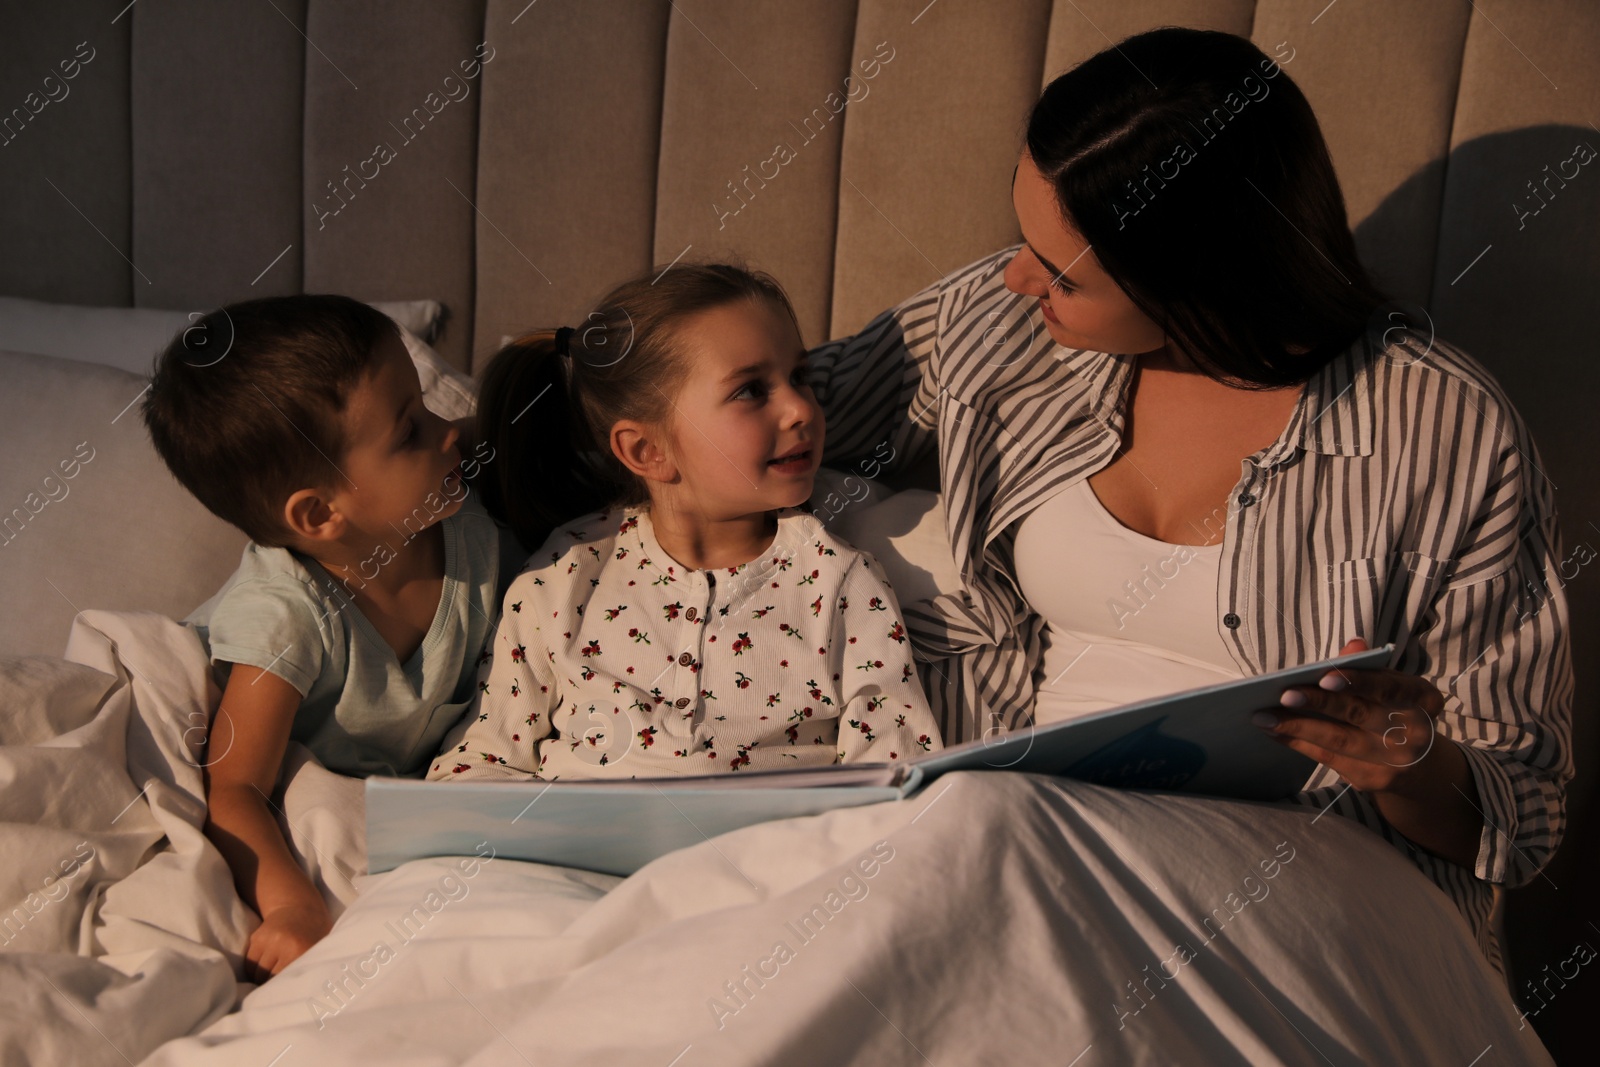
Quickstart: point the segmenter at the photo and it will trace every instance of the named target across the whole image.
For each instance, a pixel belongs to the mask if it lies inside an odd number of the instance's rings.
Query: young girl
[[[480,661],[479,705],[447,739],[428,776],[434,779],[535,774],[543,778],[638,777],[901,759],[939,744],[894,597],[874,560],[839,541],[799,507],[809,498],[823,447],[823,417],[807,381],[806,354],[788,298],[773,279],[726,265],[680,265],[617,287],[581,329],[530,334],[499,354],[484,379],[479,427],[501,460],[481,487],[488,507],[505,518],[525,544],[544,544],[507,592],[499,631]]]

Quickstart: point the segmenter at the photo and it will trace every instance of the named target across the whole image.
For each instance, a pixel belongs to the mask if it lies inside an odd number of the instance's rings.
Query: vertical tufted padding
[[[881,43],[890,59],[873,82],[872,96],[850,110],[844,130],[831,331],[836,336],[857,330],[874,316],[947,273],[1018,239],[1009,197],[1009,182],[1027,108],[1038,96],[1050,10],[1048,0],[1011,4],[1002,13],[987,5],[919,0],[861,0],[854,55],[872,55]]]
[[[130,263],[129,14],[112,23],[117,10],[104,5],[28,4],[7,1],[0,12],[0,244],[0,291],[7,295],[84,303],[129,304],[134,286],[146,284]],[[61,63],[77,76],[64,80]],[[160,272],[160,264],[150,264],[144,273]]]
[[[304,285],[309,292],[337,290],[363,300],[437,299],[451,311],[436,347],[456,365],[466,367],[471,343],[477,120],[482,65],[471,78],[483,37],[483,0],[379,2],[375,0],[310,0],[306,27],[304,176]]]
[[[1318,117],[1333,158],[1362,257],[1380,284],[1400,298],[1419,303],[1426,301],[1438,237],[1437,211],[1459,72],[1461,50],[1469,9],[1466,4],[1380,0],[1343,0],[1325,9],[1297,0],[1261,0],[1252,39],[1270,56],[1285,48],[1283,66],[1306,95]]]
[[[1600,6],[1584,3],[1532,4],[1498,0],[1477,0],[1469,28],[1443,198],[1439,252],[1431,306],[1439,336],[1465,346],[1494,372],[1533,431],[1539,453],[1539,470],[1527,456],[1530,478],[1548,477],[1554,484],[1564,540],[1562,560],[1545,579],[1550,588],[1563,588],[1569,603],[1577,686],[1573,706],[1578,775],[1569,789],[1569,836],[1547,874],[1512,894],[1509,926],[1513,965],[1521,978],[1536,977],[1576,939],[1593,935],[1574,905],[1596,881],[1594,754],[1600,631],[1600,468],[1596,466],[1595,401],[1600,395],[1600,353],[1590,312],[1600,288],[1600,130],[1600,71],[1593,52],[1600,37]],[[1577,1050],[1581,1000],[1555,1004],[1567,1047]],[[1579,143],[1598,155],[1586,164],[1570,162]],[[1539,1019],[1549,1041],[1551,1015]]]
[[[662,76],[668,5],[630,0],[592,0],[581,5],[489,0],[486,34],[497,54],[482,72],[476,257],[477,313],[474,368],[480,371],[503,337],[530,328],[575,321],[610,283],[647,268],[652,259],[657,158],[660,138]]]
[[[1580,142],[1599,152],[1600,76],[1593,50],[1600,37],[1600,6],[1573,4],[1550,7],[1480,0],[1466,43],[1464,69],[1443,196],[1439,262],[1433,277],[1433,305],[1442,334],[1464,343],[1498,368],[1528,414],[1576,402],[1572,375],[1595,366],[1593,329],[1579,309],[1589,307],[1600,284],[1600,161],[1563,167]]]
[[[305,55],[304,0],[274,0],[274,4],[221,5],[206,0],[166,0],[159,4],[140,4],[126,16],[132,21],[133,243],[135,262],[159,264],[159,269],[145,268],[153,284],[134,286],[135,305],[168,308],[205,308],[242,299],[299,292],[301,283],[301,134]]]
[[[1492,370],[1532,430],[1540,458],[1527,457],[1529,478],[1550,477],[1562,523],[1562,561],[1545,577],[1548,589],[1563,589],[1570,606],[1576,688],[1573,698],[1573,732],[1579,772],[1568,793],[1571,832],[1547,875],[1514,893],[1510,915],[1511,941],[1543,946],[1514,962],[1525,976],[1539,973],[1574,932],[1589,938],[1572,907],[1595,877],[1595,789],[1592,761],[1597,743],[1595,665],[1600,664],[1600,474],[1595,463],[1595,398],[1600,397],[1600,349],[1589,310],[1600,288],[1600,96],[1600,67],[1595,66],[1595,42],[1600,42],[1600,5],[1545,5],[1479,0],[1469,29],[1443,202],[1442,229],[1432,304],[1438,335],[1462,345]],[[1575,1000],[1561,1009],[1576,1036]],[[1580,143],[1594,156],[1585,164],[1573,157]],[[1543,590],[1530,590],[1530,606],[1542,601]]]
[[[1560,11],[1513,3],[1480,1],[1467,38],[1462,82],[1443,197],[1441,240],[1431,306],[1438,334],[1470,350],[1495,372],[1534,431],[1546,472],[1556,486],[1568,552],[1585,541],[1600,549],[1600,472],[1594,463],[1594,399],[1600,395],[1600,349],[1586,310],[1600,289],[1600,132],[1591,125],[1600,93],[1600,69],[1594,64],[1593,42],[1600,38],[1600,7],[1562,4]],[[1566,589],[1578,615],[1594,620],[1600,607],[1600,567],[1578,571]],[[1591,623],[1589,636],[1579,627],[1578,663],[1595,662],[1600,645]],[[1580,143],[1598,155],[1588,164],[1571,162]]]
[[[786,0],[758,5],[731,5],[709,0],[676,0],[669,18],[654,255],[663,265],[688,249],[686,259],[737,258],[775,275],[791,295],[805,340],[813,344],[829,338],[841,134],[859,112],[872,107],[876,83],[893,72],[871,61],[871,46],[852,55],[856,7],[854,0]]]
[[[1142,0],[1138,3],[1128,3],[1124,0],[1055,0],[1049,35],[1044,74],[1041,88],[1056,76],[1111,45],[1137,33],[1165,26],[1177,26],[1224,31],[1241,36],[1250,36],[1255,0]]]

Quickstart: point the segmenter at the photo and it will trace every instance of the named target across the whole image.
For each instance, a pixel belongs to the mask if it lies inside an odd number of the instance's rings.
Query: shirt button
[[[1223,618],[1223,624],[1230,629],[1237,629],[1241,624],[1241,620],[1239,616],[1233,612],[1229,612]]]
[[[685,613],[685,618],[689,621],[695,621],[698,615],[697,608],[690,606]]]
[[[680,697],[674,702],[675,706],[680,709],[688,706],[690,702],[689,698],[685,697]]]
[[[1238,501],[1241,507],[1249,507],[1256,503],[1257,498],[1251,493],[1247,491],[1241,494]]]
[[[684,652],[679,657],[678,661],[681,666],[688,666],[693,662],[693,658],[692,654],[688,652]]]

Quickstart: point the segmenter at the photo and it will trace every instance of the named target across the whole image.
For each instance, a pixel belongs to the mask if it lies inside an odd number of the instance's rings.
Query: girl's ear
[[[285,524],[294,537],[302,543],[334,540],[343,535],[347,527],[347,519],[332,507],[322,491],[314,489],[304,489],[294,492],[285,504],[283,516]]]
[[[659,429],[638,421],[625,419],[617,422],[610,432],[610,446],[613,454],[631,473],[648,481],[672,484],[680,478],[677,468],[666,448]]]

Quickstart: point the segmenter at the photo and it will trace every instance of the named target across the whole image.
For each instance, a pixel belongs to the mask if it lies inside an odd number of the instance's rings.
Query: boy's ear
[[[613,454],[630,472],[649,481],[671,483],[678,481],[679,473],[675,463],[664,447],[659,429],[635,420],[619,420],[611,429],[610,444]]]
[[[330,505],[323,492],[315,489],[304,489],[294,492],[285,504],[283,518],[288,529],[295,538],[303,542],[313,542],[335,540],[345,532],[346,519]]]

